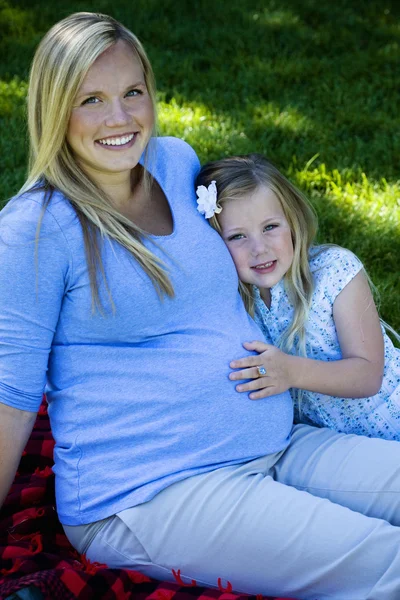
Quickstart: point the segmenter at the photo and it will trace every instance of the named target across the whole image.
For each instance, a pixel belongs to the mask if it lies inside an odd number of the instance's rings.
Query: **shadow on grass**
[[[315,153],[320,154],[315,164],[324,163],[327,169],[351,170],[356,181],[364,171],[370,180],[394,182],[400,178],[400,121],[399,114],[400,4],[394,0],[347,1],[309,0],[238,0],[214,1],[136,0],[134,5],[123,0],[100,0],[74,1],[58,6],[43,0],[0,0],[1,53],[8,58],[0,68],[0,78],[8,83],[14,76],[25,81],[36,44],[52,24],[72,12],[86,10],[111,14],[135,32],[145,45],[154,67],[161,98],[168,107],[176,105],[176,113],[162,131],[182,136],[194,146],[203,161],[228,154],[258,151],[267,154],[285,172],[295,156],[300,169]],[[399,225],[384,226],[379,218],[369,219],[322,196],[317,206],[321,221],[321,237],[350,247],[358,253],[381,288],[399,286],[395,277],[400,249]],[[0,141],[0,151],[6,158],[7,178],[3,189],[10,196],[22,182],[26,149],[24,136],[23,98],[15,96],[14,106],[9,90],[0,99],[0,118],[10,134]],[[193,106],[204,112],[204,119],[185,127],[183,110]],[[392,316],[384,314],[387,321],[393,322]]]
[[[392,0],[348,3],[341,0],[334,3],[315,0],[233,0],[222,2],[206,0],[176,2],[172,0],[137,0],[134,9],[123,0],[74,2],[57,9],[43,1],[16,0],[6,13],[9,22],[3,44],[9,58],[2,74],[6,79],[16,74],[25,79],[34,47],[42,35],[53,22],[74,11],[84,9],[108,12],[121,20],[143,40],[153,63],[160,91],[164,93],[166,103],[174,97],[178,103],[202,103],[218,120],[230,119],[235,129],[242,131],[249,141],[247,146],[274,154],[281,167],[294,154],[304,163],[317,152],[328,168],[357,168],[376,178],[398,179],[400,175],[400,146],[398,104],[400,44],[399,5]]]

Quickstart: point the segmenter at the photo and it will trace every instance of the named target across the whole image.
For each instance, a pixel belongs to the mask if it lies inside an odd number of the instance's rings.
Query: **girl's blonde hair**
[[[173,296],[173,289],[162,262],[144,246],[141,240],[147,234],[114,208],[110,199],[82,169],[77,162],[66,140],[66,135],[74,99],[89,69],[101,54],[121,40],[130,47],[142,67],[147,88],[152,104],[156,124],[155,82],[150,62],[139,40],[125,27],[110,16],[94,13],[80,12],[71,15],[53,26],[39,44],[31,68],[28,97],[28,123],[30,138],[30,156],[28,177],[20,193],[35,188],[46,190],[44,210],[50,201],[52,192],[56,189],[69,199],[77,213],[83,230],[86,256],[92,293],[92,306],[101,309],[97,275],[101,274],[107,286],[101,255],[100,241],[102,237],[106,236],[118,242],[130,252],[151,279],[158,293]],[[142,182],[147,193],[151,191],[152,177],[143,168]],[[150,160],[148,144],[145,154],[145,166]]]
[[[217,203],[223,208],[224,203],[250,195],[263,186],[273,191],[279,200],[291,231],[294,253],[292,264],[284,278],[285,289],[294,308],[293,320],[279,341],[279,346],[286,352],[294,352],[306,356],[305,325],[310,307],[313,290],[313,280],[309,265],[309,250],[315,238],[317,230],[317,219],[314,210],[306,199],[266,158],[258,154],[226,158],[206,164],[201,170],[195,184],[208,186],[215,179],[217,188]],[[239,289],[248,312],[254,316],[254,298],[251,285],[240,282]],[[208,222],[221,234],[221,229],[217,213]]]

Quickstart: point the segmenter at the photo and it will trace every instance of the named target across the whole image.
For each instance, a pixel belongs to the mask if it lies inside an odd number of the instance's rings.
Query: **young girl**
[[[198,208],[223,238],[235,263],[241,283],[240,289],[248,310],[260,325],[270,344],[254,341],[243,346],[259,354],[230,362],[232,369],[241,369],[230,374],[230,380],[248,380],[235,388],[241,392],[250,392],[250,399],[259,399],[290,389],[294,400],[296,421],[345,432],[400,441],[400,350],[395,348],[381,325],[363,266],[356,256],[348,250],[333,245],[313,246],[317,228],[315,214],[305,198],[281,173],[262,156],[252,154],[215,161],[203,167],[197,179]]]

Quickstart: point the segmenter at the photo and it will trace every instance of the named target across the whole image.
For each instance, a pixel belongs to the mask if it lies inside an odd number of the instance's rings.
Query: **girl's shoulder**
[[[363,265],[354,253],[347,249],[333,245],[312,246],[309,253],[309,261],[311,273],[313,274],[315,289],[315,294],[320,295],[321,293],[333,302],[337,296],[352,279],[363,269]]]
[[[363,266],[361,262],[353,252],[345,248],[335,245],[325,244],[327,245],[311,246],[309,253],[309,263],[311,272],[315,274],[323,270],[330,270],[334,271],[338,269],[345,271],[351,271],[356,270],[357,273]]]

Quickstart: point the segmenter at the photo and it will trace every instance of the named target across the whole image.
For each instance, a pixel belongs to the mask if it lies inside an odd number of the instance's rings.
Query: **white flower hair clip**
[[[210,219],[215,213],[218,214],[222,211],[222,207],[217,205],[217,193],[216,182],[217,181],[213,180],[208,187],[201,185],[197,187],[196,192],[198,197],[197,202],[197,209],[200,213],[204,215],[206,219]]]

